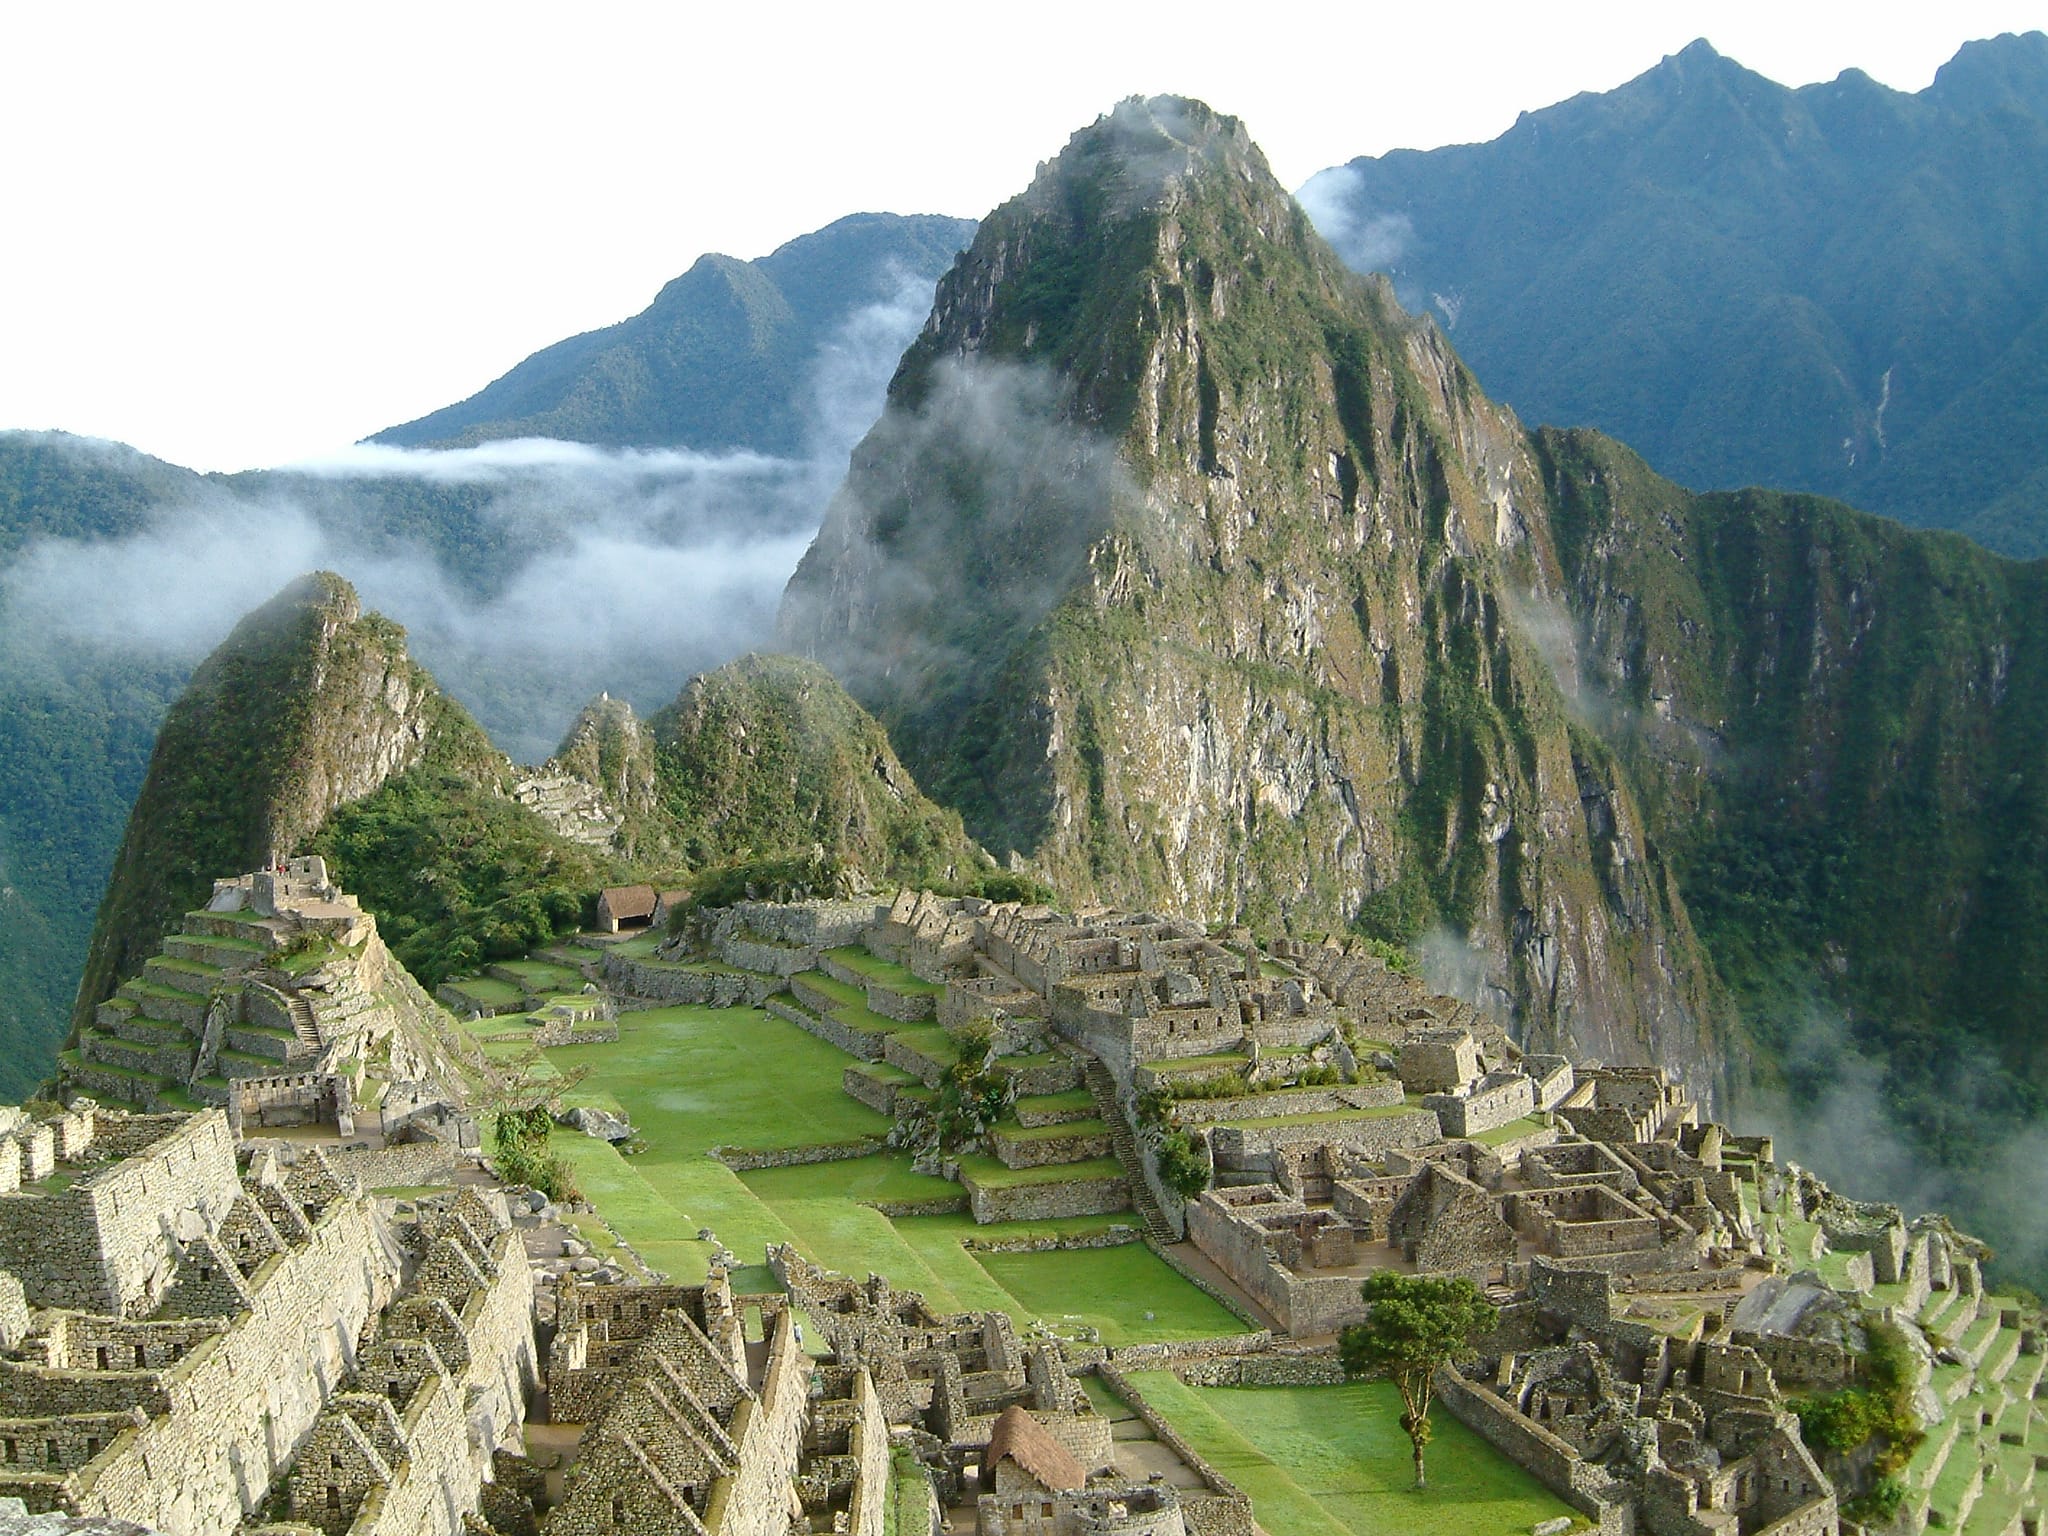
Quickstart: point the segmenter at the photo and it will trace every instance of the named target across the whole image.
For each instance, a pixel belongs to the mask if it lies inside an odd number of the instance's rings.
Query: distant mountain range
[[[1923,92],[1903,95],[1856,71],[1796,91],[1771,82],[1698,42],[1621,87],[1528,113],[1492,142],[1361,158],[1315,177],[1303,197],[1352,266],[1389,272],[1404,305],[1434,315],[1487,388],[1531,423],[1595,427],[1624,439],[1662,473],[1698,490],[1758,485],[1825,493],[1919,526],[1956,528],[2009,555],[2048,554],[2048,34],[2031,32],[1967,44]]]
[[[371,441],[405,447],[461,447],[506,438],[543,437],[619,447],[743,448],[779,456],[803,453],[812,412],[802,392],[818,350],[855,309],[906,295],[920,312],[932,284],[973,234],[973,221],[947,217],[857,213],[790,242],[756,261],[709,253],[664,287],[647,310],[615,325],[570,338],[536,353],[472,397],[376,435]]]

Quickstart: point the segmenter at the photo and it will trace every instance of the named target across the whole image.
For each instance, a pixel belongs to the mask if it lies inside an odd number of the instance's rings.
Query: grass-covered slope
[[[1916,524],[1960,528],[2011,554],[2048,552],[2048,34],[2033,32],[1968,43],[1921,93],[1895,92],[1858,71],[1792,91],[1696,43],[1626,85],[1527,114],[1495,141],[1359,159],[1319,177],[1306,192],[1348,260],[1392,273],[1405,301],[1436,313],[1489,389],[1532,421],[1599,427],[1627,441],[1661,471],[1695,488],[1765,485],[1827,493]]]
[[[363,613],[353,590],[337,576],[322,572],[301,579],[244,619],[199,669],[165,719],[99,912],[73,1019],[82,1019],[148,957],[179,914],[204,902],[214,880],[298,850],[334,809],[369,792],[424,758],[431,744],[452,755],[489,754],[481,733],[406,654],[402,629],[379,615]]]
[[[972,223],[947,217],[858,214],[787,243],[767,257],[749,262],[708,254],[664,288],[647,310],[617,325],[564,340],[530,357],[473,397],[377,435],[376,441],[407,447],[453,447],[512,437],[549,437],[616,446],[742,447],[779,455],[803,449],[806,370],[824,339],[858,307],[890,299],[901,282],[934,279],[970,235]]]

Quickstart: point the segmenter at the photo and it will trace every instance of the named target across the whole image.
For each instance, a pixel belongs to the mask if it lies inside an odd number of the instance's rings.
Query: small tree
[[[1382,1270],[1367,1277],[1361,1289],[1369,1308],[1365,1322],[1342,1330],[1339,1358],[1348,1377],[1384,1372],[1397,1386],[1405,1408],[1400,1423],[1412,1442],[1417,1488],[1426,1485],[1424,1453],[1431,1436],[1429,1417],[1436,1371],[1469,1352],[1471,1338],[1494,1327],[1498,1313],[1469,1278],[1412,1275]]]

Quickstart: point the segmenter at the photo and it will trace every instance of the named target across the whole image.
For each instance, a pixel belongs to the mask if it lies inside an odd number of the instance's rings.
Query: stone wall
[[[1173,1111],[1175,1122],[1187,1126],[1203,1125],[1219,1121],[1270,1116],[1336,1112],[1351,1109],[1394,1107],[1404,1102],[1404,1091],[1399,1081],[1391,1081],[1299,1089],[1286,1089],[1260,1094],[1217,1099],[1187,1099],[1176,1102]]]
[[[1108,1130],[1077,1130],[1070,1133],[1021,1136],[1006,1133],[999,1127],[992,1135],[994,1154],[1008,1167],[1017,1169],[1066,1164],[1110,1155],[1111,1145]]]
[[[883,1059],[887,1036],[876,1032],[857,1030],[826,1014],[815,1013],[779,998],[769,998],[766,1011],[865,1061],[878,1061]]]
[[[780,945],[821,950],[859,944],[869,929],[886,918],[888,909],[872,901],[811,901],[784,903],[745,901],[728,908],[733,922],[751,934]]]
[[[979,1225],[1002,1221],[1048,1220],[1128,1209],[1130,1203],[1128,1189],[1121,1176],[999,1187],[976,1187],[969,1190],[970,1209]]]
[[[1556,1495],[1593,1520],[1603,1536],[1628,1536],[1633,1529],[1632,1509],[1611,1497],[1607,1475],[1588,1465],[1570,1445],[1523,1416],[1493,1392],[1448,1369],[1437,1376],[1438,1399],[1449,1412],[1512,1461],[1532,1474]]]
[[[888,1144],[881,1137],[862,1137],[850,1141],[768,1149],[742,1149],[722,1146],[710,1149],[710,1156],[737,1172],[807,1165],[861,1158],[885,1151]]]
[[[889,1425],[886,1413],[867,1369],[857,1370],[854,1395],[855,1417],[850,1454],[857,1468],[850,1500],[847,1536],[883,1536],[888,1522],[891,1469]]]
[[[1253,1387],[1340,1385],[1347,1380],[1340,1361],[1333,1352],[1322,1351],[1310,1353],[1286,1353],[1270,1352],[1253,1355],[1217,1357],[1180,1366],[1175,1373],[1192,1386]]]
[[[809,1357],[795,1344],[792,1315],[787,1309],[777,1316],[758,1400],[743,1400],[735,1410],[729,1434],[739,1451],[738,1472],[714,1485],[703,1523],[712,1536],[786,1536],[789,1526],[789,1489],[797,1469],[808,1412]]]
[[[1303,1125],[1212,1127],[1208,1135],[1218,1169],[1271,1172],[1274,1166],[1272,1154],[1281,1147],[1310,1144],[1338,1144],[1358,1149],[1370,1158],[1393,1149],[1420,1147],[1442,1139],[1437,1115],[1420,1109],[1406,1113],[1348,1121],[1317,1122]]]
[[[1127,1403],[1158,1440],[1183,1461],[1200,1478],[1203,1486],[1199,1493],[1191,1489],[1182,1493],[1182,1517],[1190,1536],[1258,1536],[1259,1528],[1254,1521],[1251,1500],[1204,1458],[1144,1396],[1124,1372],[1106,1361],[1099,1369],[1104,1380]]]
[[[175,1262],[172,1237],[182,1220],[212,1229],[241,1194],[231,1129],[223,1112],[210,1110],[171,1122],[147,1116],[154,1135],[143,1148],[61,1190],[21,1192],[0,1197],[0,1266],[18,1276],[31,1305],[135,1315],[153,1310]],[[105,1116],[102,1123],[117,1127],[119,1117]],[[109,1149],[121,1145],[116,1133]]]
[[[618,953],[615,948],[607,950],[601,963],[605,986],[617,992],[667,1003],[720,1007],[758,1007],[783,986],[781,977],[641,960]]]
[[[842,1088],[849,1096],[885,1115],[893,1114],[894,1099],[899,1085],[869,1074],[857,1066],[849,1066],[842,1071]]]
[[[1436,1112],[1446,1137],[1472,1137],[1530,1115],[1536,1107],[1536,1083],[1520,1073],[1491,1074],[1466,1095],[1432,1094],[1425,1099],[1425,1105]]]
[[[344,1147],[328,1151],[328,1161],[339,1176],[358,1179],[367,1190],[446,1184],[453,1182],[456,1161],[453,1148],[440,1141],[422,1141],[382,1147]]]
[[[258,1271],[253,1310],[228,1331],[197,1346],[166,1374],[172,1411],[119,1438],[110,1450],[80,1474],[75,1501],[80,1512],[125,1519],[171,1532],[234,1529],[284,1470],[284,1462],[314,1424],[327,1393],[353,1367],[356,1342],[395,1279],[376,1227],[373,1201],[349,1198],[332,1201],[313,1225],[310,1240]]]

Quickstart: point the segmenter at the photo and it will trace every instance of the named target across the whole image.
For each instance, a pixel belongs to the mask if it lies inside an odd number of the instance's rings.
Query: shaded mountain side
[[[1024,853],[1067,893],[1301,930],[1362,924],[1401,942],[1436,932],[1473,993],[1511,1008],[1526,1039],[1612,1060],[1661,1059],[1710,1092],[1722,1021],[1683,905],[1611,751],[1571,709],[1538,648],[1516,623],[1516,593],[1555,584],[1537,470],[1514,418],[1490,404],[1432,328],[1402,314],[1384,285],[1352,276],[1315,234],[1237,122],[1194,102],[1129,102],[1074,138],[1025,193],[991,214],[936,293],[931,320],[892,381],[889,412],[855,453],[851,473],[784,598],[783,643],[825,661],[884,722],[911,769],[997,854]]]
[[[372,441],[407,447],[456,447],[513,437],[548,437],[613,446],[739,448],[780,455],[799,452],[804,442],[806,369],[820,346],[857,308],[891,299],[904,283],[933,281],[972,233],[972,222],[945,217],[857,214],[794,240],[755,262],[708,254],[667,285],[645,311],[613,326],[564,340],[532,356],[469,399],[378,434]]]
[[[1841,1019],[1840,1048],[1876,1065],[1884,1104],[1913,1143],[1948,1167],[1965,1168],[2048,1110],[2048,1043],[2039,1024],[2048,990],[2048,561],[2011,564],[1954,535],[1918,533],[1819,498],[1751,492],[1694,497],[1657,478],[1629,451],[1592,433],[1541,433],[1537,439],[1580,649],[1572,662],[1632,777],[1718,963],[1797,1097],[1816,1097],[1843,1068],[1839,1055],[1807,1047],[1818,1016]]]
[[[1363,158],[1317,176],[1303,193],[1349,261],[1392,273],[1403,302],[1436,314],[1493,393],[1532,421],[1595,426],[1627,441],[1662,472],[1699,489],[1764,484],[1835,495],[1917,525],[1963,528],[1998,550],[2024,556],[2048,552],[2048,221],[2048,34],[2033,32],[1968,43],[1919,94],[1895,92],[1854,69],[1829,82],[1787,90],[1696,43],[1621,87],[1529,113],[1493,142]]]
[[[432,745],[445,758],[484,761],[492,754],[481,732],[405,653],[403,630],[380,615],[363,613],[352,587],[329,572],[303,578],[244,619],[198,670],[163,722],[98,915],[72,1017],[76,1025],[153,953],[163,934],[181,913],[203,903],[215,877],[253,868],[298,849],[332,812],[421,761]]]

